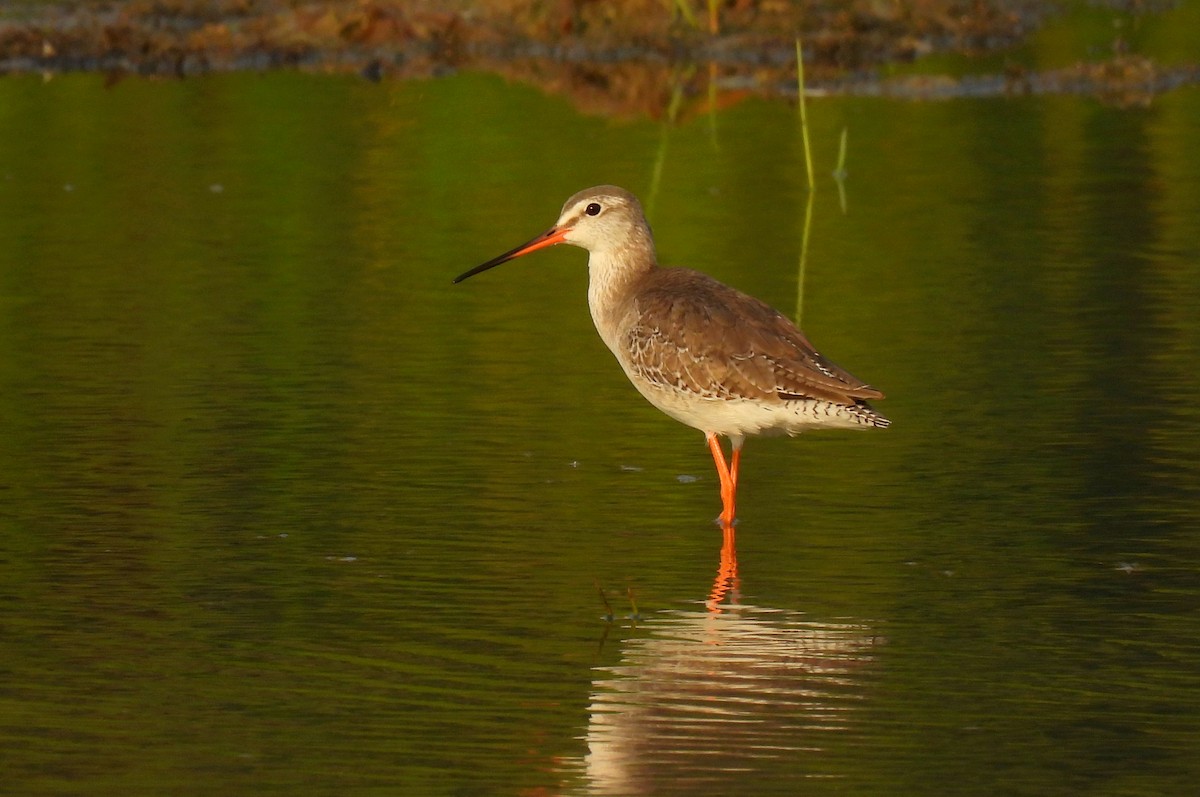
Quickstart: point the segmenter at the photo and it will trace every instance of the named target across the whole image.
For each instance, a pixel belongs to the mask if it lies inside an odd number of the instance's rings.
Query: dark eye
[[[585,208],[585,213],[590,216],[597,216],[601,212],[602,208],[600,204],[592,202]]]

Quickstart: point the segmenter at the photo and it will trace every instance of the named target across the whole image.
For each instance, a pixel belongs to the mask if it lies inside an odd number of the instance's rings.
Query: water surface
[[[819,178],[801,281],[807,188],[795,109],[755,100],[671,124],[581,116],[564,101],[482,76],[374,85],[346,78],[276,74],[113,84],[91,76],[0,81],[0,626],[0,760],[8,791],[24,794],[400,794],[1181,794],[1196,782],[1200,720],[1200,275],[1197,271],[1200,93],[1180,90],[1135,110],[1058,97],[923,104],[831,98],[809,106]],[[583,252],[559,246],[452,287],[451,277],[544,229],[571,192],[607,181],[642,195],[665,262],[699,268],[799,316],[819,349],[886,392],[891,429],[747,443],[734,550],[714,524],[719,495],[702,437],[645,405],[590,328]],[[844,210],[830,173],[843,127],[850,141]]]

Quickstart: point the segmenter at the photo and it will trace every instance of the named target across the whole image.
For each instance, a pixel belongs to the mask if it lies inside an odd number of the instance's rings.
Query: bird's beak
[[[571,227],[552,227],[526,243],[481,264],[460,275],[453,280],[454,284],[460,283],[470,277],[524,255],[543,248],[566,242],[565,236],[571,231]]]

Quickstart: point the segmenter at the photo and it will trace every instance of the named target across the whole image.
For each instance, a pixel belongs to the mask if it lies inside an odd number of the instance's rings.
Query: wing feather
[[[663,269],[633,300],[626,329],[626,342],[632,368],[641,379],[705,397],[729,399],[743,398],[761,401],[812,399],[855,405],[884,395],[821,355],[790,320],[764,303],[697,272],[684,269]]]

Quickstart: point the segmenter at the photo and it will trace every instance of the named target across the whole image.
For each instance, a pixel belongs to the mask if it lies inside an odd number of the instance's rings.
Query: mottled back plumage
[[[781,401],[809,399],[860,405],[867,399],[881,399],[884,395],[821,355],[787,317],[757,299],[733,289],[704,274],[687,269],[675,268],[654,270],[631,301],[632,319],[624,334],[635,372],[647,380],[707,398]]]

